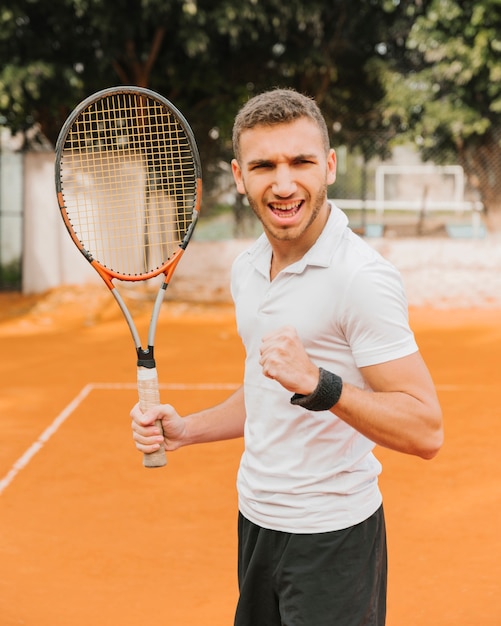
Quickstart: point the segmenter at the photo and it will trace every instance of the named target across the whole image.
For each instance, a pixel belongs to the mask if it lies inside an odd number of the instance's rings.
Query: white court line
[[[46,428],[40,436],[22,455],[12,466],[4,478],[0,480],[0,496],[8,485],[9,486],[16,476],[31,460],[66,420],[78,407],[89,394],[94,390],[135,389],[137,385],[133,383],[88,383],[81,391],[54,420],[50,426]],[[158,388],[169,390],[233,390],[239,387],[238,383],[207,383],[193,384],[173,383],[171,384],[160,384]],[[442,391],[480,390],[494,385],[470,385],[472,386],[439,384],[435,388]]]
[[[238,383],[203,383],[195,384],[173,383],[159,383],[159,389],[176,390],[236,390],[241,385]],[[92,385],[94,389],[101,389],[105,390],[110,389],[136,389],[138,384],[130,382],[132,383],[93,383]]]
[[[490,384],[470,384],[472,385],[464,384],[438,384],[434,387],[439,391],[483,391],[494,387],[498,388],[498,383],[494,383]]]
[[[59,414],[48,428],[46,428],[40,436],[13,465],[7,474],[0,482],[0,494],[4,491],[7,486],[12,482],[15,477],[30,461],[35,455],[81,403],[89,394],[93,388],[93,384],[88,384],[82,390],[66,408]]]
[[[39,437],[14,463],[3,479],[0,480],[0,495],[9,486],[20,471],[27,466],[32,459],[42,448],[47,442],[93,390],[134,389],[138,387],[135,383],[89,383],[80,392],[65,408],[43,432]],[[183,390],[230,390],[237,389],[239,385],[235,383],[213,383],[190,384],[175,383],[171,384],[159,384],[160,389]]]

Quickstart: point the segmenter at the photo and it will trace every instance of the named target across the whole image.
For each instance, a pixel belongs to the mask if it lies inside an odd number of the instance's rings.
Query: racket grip
[[[137,370],[137,381],[139,400],[139,406],[143,412],[152,407],[159,405],[160,401],[157,372],[156,368],[147,368],[139,366]],[[155,452],[143,455],[143,463],[144,467],[151,468],[162,467],[166,465],[167,460],[163,443],[159,450]],[[162,432],[162,425],[159,419],[156,424]]]

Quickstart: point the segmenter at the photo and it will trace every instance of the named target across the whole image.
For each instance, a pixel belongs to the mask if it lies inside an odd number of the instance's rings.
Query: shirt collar
[[[330,210],[330,214],[322,232],[315,243],[302,258],[286,268],[282,271],[289,273],[302,273],[307,266],[329,267],[333,255],[343,235],[348,224],[348,219],[344,213],[331,202],[329,200]],[[272,248],[264,232],[249,250],[250,260],[253,266],[261,273],[265,276],[269,278],[270,267],[272,255]]]

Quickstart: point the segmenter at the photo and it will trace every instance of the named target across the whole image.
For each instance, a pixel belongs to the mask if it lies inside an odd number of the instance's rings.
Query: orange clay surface
[[[243,442],[239,440],[184,449],[170,455],[166,469],[146,470],[131,441],[129,412],[136,400],[134,354],[129,332],[106,288],[57,290],[39,299],[0,294],[1,387],[0,406],[0,626],[231,626],[236,596],[236,498],[234,482]],[[438,311],[411,309],[411,323],[436,383],[445,415],[446,443],[437,458],[429,462],[377,448],[384,469],[381,480],[386,510],[390,558],[388,626],[499,626],[501,622],[501,528],[500,411],[501,310]],[[165,303],[160,319],[156,342],[162,401],[174,404],[182,414],[223,400],[241,380],[243,355],[230,307],[207,307]],[[137,303],[133,308],[144,337],[150,303]]]

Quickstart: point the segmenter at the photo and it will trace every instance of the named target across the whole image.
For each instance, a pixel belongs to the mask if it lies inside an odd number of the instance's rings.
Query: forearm
[[[359,368],[369,390],[362,389],[347,383],[341,379],[337,372],[329,372],[318,367],[310,358],[300,340],[295,329],[287,326],[265,336],[261,344],[260,363],[264,375],[278,382],[292,394],[291,402],[309,410],[318,411],[331,410],[335,415],[375,443],[394,450],[427,458],[434,457],[443,443],[442,414],[431,376],[419,352],[415,352],[403,357]]]
[[[345,382],[337,375],[320,369],[315,376],[309,378],[307,391],[316,386],[307,396],[302,395],[291,400],[310,410],[331,410],[334,414],[365,436],[377,444],[397,451],[415,455],[425,458],[433,458],[443,443],[442,415],[435,389],[430,375],[419,353],[415,353],[397,360],[363,368],[362,373],[370,389],[362,389]]]
[[[433,395],[425,399],[419,399],[406,393],[396,391],[384,392],[368,392],[348,384],[344,384],[340,399],[332,409],[333,413],[376,444],[396,451],[419,456],[428,459],[433,457],[441,447],[443,440],[442,419],[440,407]]]
[[[183,445],[187,445],[212,442],[242,437],[244,433],[245,416],[246,418],[244,400],[243,387],[240,387],[236,392],[219,405],[189,415],[184,418],[185,426],[185,430],[183,438]]]

